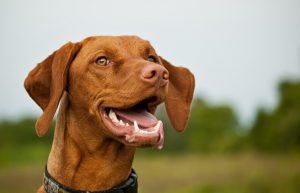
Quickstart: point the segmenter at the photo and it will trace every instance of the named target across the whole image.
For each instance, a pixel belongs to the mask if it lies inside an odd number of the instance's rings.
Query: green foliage
[[[53,132],[49,132],[49,134],[42,138],[38,138],[35,132],[34,126],[35,124],[36,118],[24,118],[18,121],[10,121],[4,120],[0,122],[0,166],[12,165],[20,163],[36,161],[40,161],[41,159],[45,159],[50,148],[52,141],[53,136]],[[53,124],[51,127],[53,128]]]
[[[36,120],[36,118],[23,118],[23,119],[16,121],[10,121],[4,120],[0,122],[0,146],[18,146],[26,144],[41,144],[39,143],[47,144],[51,143],[53,134],[51,132],[41,140],[39,139],[35,133],[35,128],[34,128]],[[53,123],[51,127],[53,128]]]
[[[206,103],[200,99],[195,99],[193,105],[192,112],[188,128],[186,132],[186,141],[188,144],[188,149],[195,151],[209,152],[216,151],[226,151],[232,148],[237,137],[237,132],[241,127],[234,112],[232,108],[226,105],[214,106]]]
[[[238,132],[241,128],[237,118],[233,110],[230,106],[226,105],[211,105],[206,102],[202,99],[196,98],[193,102],[190,119],[187,128],[185,132],[181,133],[177,133],[172,127],[170,123],[167,118],[164,108],[160,108],[158,113],[159,117],[163,120],[164,124],[165,136],[165,151],[175,152],[180,151],[187,151],[207,153],[210,152],[222,152],[235,151],[235,145],[237,141],[238,137]]]
[[[249,140],[252,144],[253,148],[265,151],[300,151],[300,82],[284,81],[279,86],[279,101],[277,107],[273,111],[268,113],[262,109],[258,111],[255,122],[250,132],[249,136]]]

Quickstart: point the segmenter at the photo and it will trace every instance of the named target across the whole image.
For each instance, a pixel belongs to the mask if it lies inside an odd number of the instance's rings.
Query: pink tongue
[[[133,123],[135,121],[137,122],[139,126],[146,128],[151,127],[156,125],[158,121],[156,117],[150,113],[145,110],[121,110],[123,111],[115,109],[113,110],[122,120],[122,118],[127,120]]]

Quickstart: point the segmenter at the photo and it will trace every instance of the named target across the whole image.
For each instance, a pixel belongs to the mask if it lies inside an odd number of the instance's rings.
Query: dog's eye
[[[148,61],[156,63],[157,61],[156,57],[154,56],[149,56],[148,59]]]
[[[107,65],[109,62],[109,61],[106,57],[102,56],[98,58],[97,57],[96,64],[103,66]]]

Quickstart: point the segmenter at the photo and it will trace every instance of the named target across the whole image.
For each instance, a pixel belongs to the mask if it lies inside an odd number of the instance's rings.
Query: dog
[[[157,106],[164,102],[167,114],[173,127],[180,133],[184,130],[188,120],[195,83],[193,74],[187,69],[183,67],[176,67],[160,56],[156,52],[149,42],[136,36],[93,36],[76,43],[68,42],[49,56],[30,71],[24,82],[24,86],[29,95],[43,111],[42,115],[37,119],[35,127],[37,135],[41,137],[46,134],[59,105],[59,107],[52,146],[45,169],[43,185],[38,189],[37,193],[84,192],[137,192],[137,177],[135,172],[132,168],[132,163],[136,147],[153,147],[162,149],[164,140],[163,123],[156,118],[154,114]]]

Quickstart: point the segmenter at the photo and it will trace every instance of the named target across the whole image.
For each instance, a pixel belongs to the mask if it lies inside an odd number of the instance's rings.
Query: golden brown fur
[[[42,136],[46,134],[60,101],[60,107],[57,119],[54,138],[51,151],[48,159],[47,166],[50,174],[59,182],[74,189],[97,191],[109,189],[126,180],[130,172],[136,147],[147,146],[152,146],[152,144],[137,143],[130,143],[121,136],[117,136],[106,128],[99,115],[99,108],[110,107],[123,109],[128,108],[145,98],[155,96],[155,100],[148,103],[149,109],[153,114],[158,104],[165,101],[168,115],[172,124],[177,131],[183,131],[187,122],[194,89],[194,78],[190,71],[182,67],[175,67],[164,59],[158,56],[148,41],[143,40],[135,36],[99,36],[97,37],[90,37],[78,43],[67,43],[35,67],[29,74],[25,81],[25,88],[34,101],[43,109],[43,115],[37,120],[36,127],[37,135]],[[165,82],[159,82],[151,83],[141,79],[141,73],[149,68],[168,71]],[[93,63],[98,56],[105,54],[112,62],[110,66],[98,66]],[[154,55],[157,59],[156,65],[146,60],[149,55]],[[37,193],[45,193],[42,186]]]

